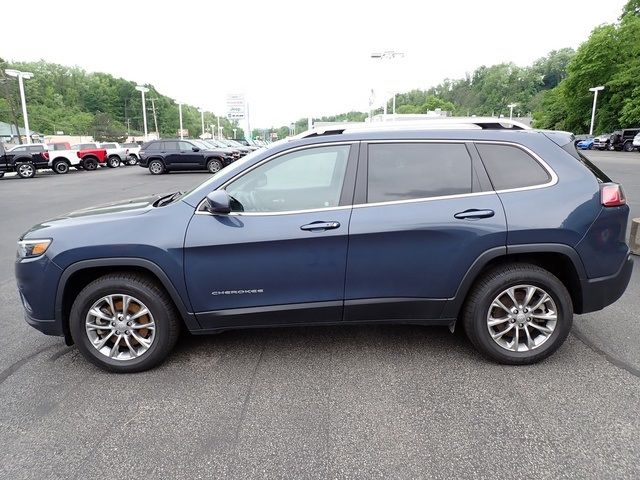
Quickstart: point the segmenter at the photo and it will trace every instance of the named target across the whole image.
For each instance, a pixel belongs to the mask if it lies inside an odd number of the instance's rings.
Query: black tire
[[[623,149],[626,152],[631,152],[634,150],[633,143],[630,141],[629,141],[624,144]]]
[[[138,162],[138,160],[136,156],[135,155],[131,155],[127,158],[126,165],[131,166],[133,166],[137,164]]]
[[[87,171],[93,171],[97,170],[99,164],[97,159],[93,157],[89,157],[82,160],[82,167]]]
[[[107,166],[110,168],[116,168],[120,166],[121,162],[120,158],[118,156],[114,155],[114,156],[109,157],[107,161]]]
[[[69,323],[70,332],[75,343],[85,358],[104,370],[120,373],[129,373],[138,372],[150,369],[160,364],[166,358],[178,339],[181,323],[174,305],[168,295],[153,279],[133,273],[114,273],[99,278],[88,285],[77,295],[70,312]],[[102,297],[113,294],[121,294],[130,295],[142,301],[150,311],[155,325],[155,336],[149,349],[136,358],[125,360],[118,360],[109,357],[98,351],[92,344],[87,334],[86,326],[86,317],[92,305]]]
[[[166,170],[164,165],[162,161],[157,159],[156,159],[149,161],[148,168],[151,174],[155,175],[159,175],[165,173]]]
[[[1,171],[0,172],[0,178],[3,178],[5,174],[5,172]]]
[[[209,159],[207,162],[207,169],[209,172],[214,174],[220,171],[223,167],[223,163],[218,159]]]
[[[477,281],[469,293],[462,312],[463,325],[468,337],[472,343],[483,355],[502,364],[517,365],[532,364],[547,358],[560,347],[568,335],[572,325],[573,317],[573,307],[570,295],[560,280],[548,271],[534,265],[523,263],[517,263],[498,267],[488,272]],[[487,325],[487,318],[491,304],[498,295],[508,288],[517,285],[531,285],[542,289],[550,295],[557,309],[557,321],[555,328],[546,341],[535,348],[525,351],[512,351],[502,347],[492,338]],[[519,328],[514,324],[515,329]]]
[[[53,171],[57,174],[65,174],[69,172],[69,164],[64,160],[57,160],[53,162],[52,167]]]
[[[20,178],[33,178],[36,174],[36,170],[35,166],[31,163],[22,163],[17,165],[16,166],[16,172]]]

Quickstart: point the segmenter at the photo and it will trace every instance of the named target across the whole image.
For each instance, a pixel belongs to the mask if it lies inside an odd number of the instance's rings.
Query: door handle
[[[454,214],[454,217],[458,219],[468,219],[470,220],[493,217],[496,213],[492,210],[488,209],[470,209]]]
[[[336,221],[328,222],[317,221],[312,223],[301,226],[301,230],[310,231],[322,231],[331,229],[335,229],[340,227],[340,223]]]

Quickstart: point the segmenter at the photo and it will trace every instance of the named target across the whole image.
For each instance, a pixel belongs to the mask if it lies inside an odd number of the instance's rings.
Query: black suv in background
[[[16,147],[7,152],[0,143],[0,179],[6,172],[16,172],[22,178],[32,178],[36,173],[36,169],[48,168],[48,161],[42,154],[46,149],[44,144],[23,145]]]
[[[180,170],[206,170],[212,173],[216,173],[226,166],[234,161],[234,156],[230,153],[221,149],[213,149],[208,145],[196,140],[164,139],[147,142],[141,148],[140,153],[139,166],[146,168],[154,175]]]
[[[640,128],[632,128],[628,129],[625,129],[613,132],[610,137],[610,148],[617,151],[623,150],[627,152],[630,152],[634,150],[633,141],[634,137],[640,132]]]

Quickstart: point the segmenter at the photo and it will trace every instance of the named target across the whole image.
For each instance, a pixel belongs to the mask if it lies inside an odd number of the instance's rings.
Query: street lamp
[[[184,137],[183,132],[183,126],[182,107],[182,103],[180,102],[178,102],[179,112],[179,126],[180,132],[179,132],[181,141]]]
[[[31,136],[29,128],[28,118],[26,105],[26,101],[24,89],[24,85],[23,80],[32,78],[33,74],[29,72],[23,72],[18,70],[10,69],[6,69],[5,72],[7,75],[18,78],[22,109],[24,121],[24,126],[26,134],[27,144],[31,144]],[[18,136],[20,136],[19,131],[18,132]]]
[[[144,131],[144,138],[146,142],[147,140],[148,134],[147,123],[146,108],[145,93],[149,92],[149,88],[139,85],[135,87],[136,89],[137,90],[141,92],[142,102],[143,119]]]
[[[198,110],[201,114],[201,120],[202,134],[203,139],[204,137],[205,132],[204,117],[204,110],[202,109],[198,109]]]
[[[591,121],[589,135],[593,135],[594,122],[595,118],[596,106],[598,94],[598,92],[604,89],[606,87],[602,86],[596,86],[598,87],[589,88],[589,91],[594,92],[594,99],[593,103]]]
[[[406,54],[403,52],[390,51],[386,51],[381,53],[379,52],[375,52],[371,54],[371,59],[388,60],[393,60],[397,58],[403,58]],[[396,93],[394,89],[393,94],[393,99],[392,112],[395,117],[395,109]],[[387,102],[385,98],[384,107],[384,114],[386,120],[387,110]]]
[[[510,120],[514,119],[513,118],[513,109],[519,104],[515,103],[512,103],[506,106],[510,108]]]

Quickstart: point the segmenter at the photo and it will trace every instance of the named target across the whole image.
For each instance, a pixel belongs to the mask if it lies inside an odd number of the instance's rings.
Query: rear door
[[[204,152],[196,145],[186,141],[181,141],[179,142],[181,168],[188,169],[193,169],[204,168]],[[195,147],[198,151],[194,151]]]
[[[491,187],[486,174],[472,145],[464,142],[403,141],[399,142],[374,142],[363,144],[358,169],[355,200],[350,225],[345,295],[345,321],[371,321],[388,319],[407,320],[439,319],[447,299],[453,298],[464,276],[473,263],[484,252],[495,247],[506,248],[506,220],[501,202]]]

